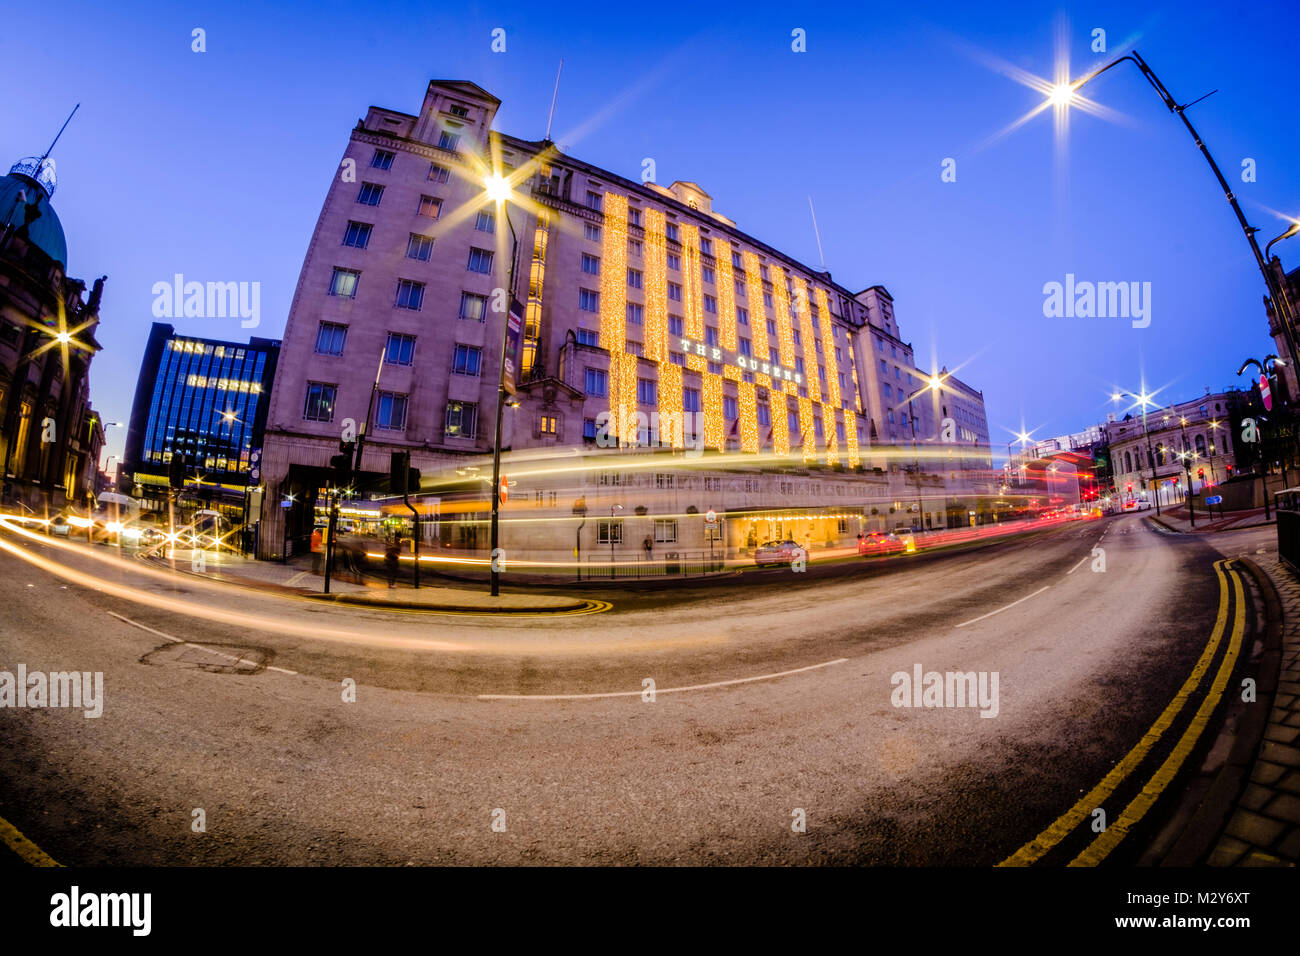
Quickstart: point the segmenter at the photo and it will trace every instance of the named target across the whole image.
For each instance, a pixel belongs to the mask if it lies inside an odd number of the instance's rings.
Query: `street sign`
[[[1216,505],[1221,504],[1223,499],[1221,495],[1213,495],[1205,498],[1205,505]]]
[[[716,511],[709,509],[705,515],[706,524],[711,525],[715,525],[718,519]]]
[[[513,396],[517,393],[518,373],[518,364],[521,336],[524,320],[524,305],[512,297],[510,308],[507,315],[507,330],[503,363],[503,376],[502,383],[506,392]]]
[[[1268,384],[1267,376],[1261,374],[1259,381],[1259,385],[1262,402],[1266,410],[1271,410],[1272,404],[1270,388]]]

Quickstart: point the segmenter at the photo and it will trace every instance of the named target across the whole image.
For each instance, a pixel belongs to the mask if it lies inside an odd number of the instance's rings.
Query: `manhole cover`
[[[265,667],[269,657],[268,653],[260,649],[218,644],[175,643],[166,645],[147,654],[141,659],[141,663],[201,670],[212,673],[251,674],[257,673]]]

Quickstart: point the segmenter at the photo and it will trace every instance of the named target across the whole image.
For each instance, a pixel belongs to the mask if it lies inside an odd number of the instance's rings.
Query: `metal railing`
[[[629,556],[616,555],[611,562],[609,556],[589,555],[584,575],[588,579],[636,579],[680,576],[684,577],[701,576],[719,573],[726,569],[724,557],[720,549],[711,557],[708,552],[666,552],[648,559],[639,559]]]

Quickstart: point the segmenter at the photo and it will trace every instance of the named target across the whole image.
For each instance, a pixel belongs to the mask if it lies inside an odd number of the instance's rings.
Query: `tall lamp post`
[[[1282,283],[1278,282],[1273,270],[1258,246],[1255,235],[1258,230],[1248,223],[1229,185],[1198,132],[1187,117],[1186,110],[1191,104],[1179,104],[1139,54],[1135,51],[1112,61],[1076,81],[1057,85],[1050,93],[1050,102],[1068,107],[1074,95],[1081,87],[1118,64],[1127,61],[1135,64],[1169,110],[1180,118],[1213,172],[1245,235],[1256,263],[1264,279],[1271,302],[1281,321],[1291,361],[1297,361],[1294,321],[1290,302]],[[1274,242],[1300,231],[1299,222]]]
[[[1276,366],[1285,365],[1286,361],[1273,354],[1268,354],[1262,362],[1253,358],[1247,358],[1238,369],[1238,376],[1242,375],[1247,367],[1253,365],[1259,370],[1262,379],[1277,378]],[[1266,521],[1270,516],[1270,505],[1267,487],[1267,478],[1269,470],[1268,458],[1263,449],[1261,440],[1260,463]],[[1263,395],[1261,390],[1261,406],[1263,406]],[[1284,468],[1284,482],[1286,477]],[[1265,406],[1266,411],[1271,410]]]
[[[491,552],[490,577],[490,596],[499,596],[499,565],[496,557],[499,543],[500,478],[503,420],[506,397],[506,360],[509,338],[510,314],[514,297],[514,273],[518,242],[509,213],[509,201],[512,191],[510,183],[497,172],[485,178],[484,187],[487,195],[503,213],[510,230],[512,243],[510,260],[508,264],[506,297],[507,306],[503,321],[493,453],[493,468],[490,542]]]
[[[1158,482],[1156,471],[1156,461],[1149,434],[1147,419],[1147,407],[1156,405],[1152,395],[1146,392],[1144,387],[1141,394],[1118,390],[1112,394],[1112,399],[1118,401],[1121,397],[1126,396],[1133,398],[1142,409],[1142,421],[1144,438],[1148,448],[1148,457],[1151,468],[1153,491],[1157,513],[1157,517],[1161,515]]]

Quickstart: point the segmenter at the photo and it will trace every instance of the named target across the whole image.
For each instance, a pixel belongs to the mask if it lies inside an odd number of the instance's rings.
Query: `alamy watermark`
[[[260,282],[211,282],[185,281],[183,274],[176,273],[171,283],[160,281],[153,284],[150,292],[155,296],[151,311],[155,318],[215,318],[240,317],[242,328],[256,328],[260,323]]]
[[[86,718],[99,718],[103,711],[103,672],[58,671],[54,672],[28,671],[25,664],[19,664],[16,674],[6,670],[0,671],[0,708],[82,708]]]
[[[890,697],[893,707],[940,708],[979,708],[981,718],[996,718],[999,712],[999,672],[923,672],[922,664],[916,663],[911,673],[904,671],[895,672],[891,678],[892,691]]]
[[[1134,328],[1147,328],[1151,320],[1151,282],[1108,282],[1076,281],[1073,273],[1067,273],[1064,283],[1053,281],[1047,282],[1042,289],[1044,295],[1043,314],[1049,318],[1128,318]]]

